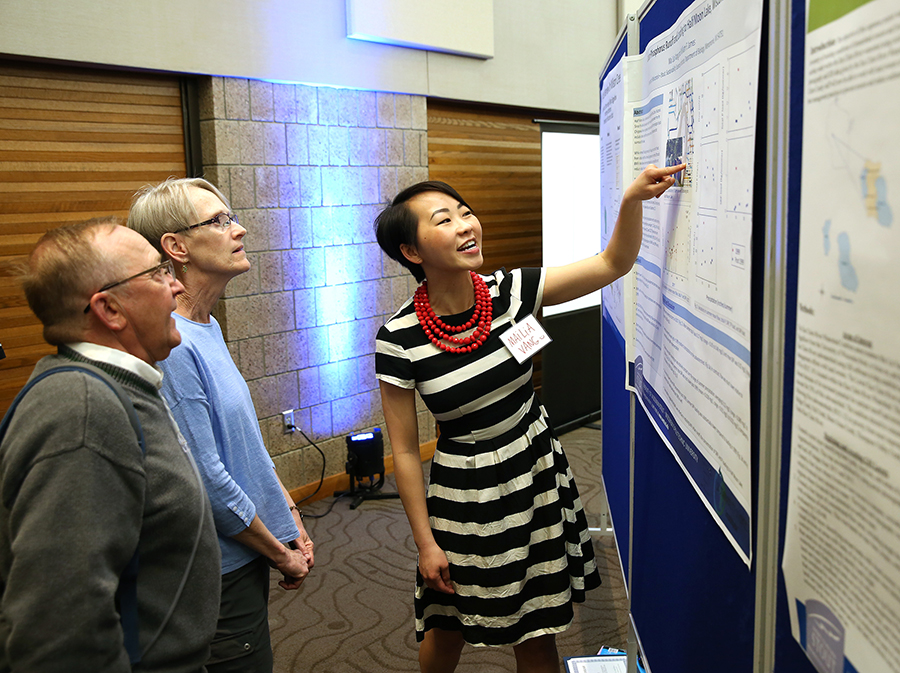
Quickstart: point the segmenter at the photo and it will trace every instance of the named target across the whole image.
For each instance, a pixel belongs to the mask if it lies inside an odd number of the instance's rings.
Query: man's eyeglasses
[[[145,270],[122,280],[106,284],[93,294],[103,292],[145,275],[150,275],[153,280],[158,281],[167,281],[174,277],[174,265],[172,260],[168,260],[158,265]],[[83,310],[86,315],[90,310],[90,303]]]
[[[237,215],[233,213],[221,213],[210,219],[193,225],[190,225],[176,230],[170,233],[180,233],[204,226],[211,225],[217,228],[221,231],[228,229],[233,222],[239,224]]]

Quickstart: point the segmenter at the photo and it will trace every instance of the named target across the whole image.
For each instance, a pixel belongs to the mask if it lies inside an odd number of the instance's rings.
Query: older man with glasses
[[[0,450],[0,671],[126,672],[131,670],[200,673],[207,659],[218,612],[220,556],[210,506],[193,458],[159,392],[162,376],[156,365],[182,340],[171,314],[184,287],[174,278],[173,267],[138,234],[108,217],[54,230],[41,237],[21,278],[29,305],[42,323],[45,340],[59,351],[40,360],[24,393],[12,404]]]

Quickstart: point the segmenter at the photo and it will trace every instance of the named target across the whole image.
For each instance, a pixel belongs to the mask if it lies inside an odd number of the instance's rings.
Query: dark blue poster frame
[[[624,576],[627,581],[629,569],[630,487],[630,424],[629,395],[624,387],[625,375],[625,357],[624,342],[604,310],[601,314],[601,339],[603,346],[601,356],[601,408],[603,416],[602,429],[602,443],[603,451],[602,470],[607,497]],[[627,40],[623,39],[611,57],[609,66],[600,79],[600,90],[609,71],[625,54]]]
[[[628,522],[628,502],[617,489],[629,481],[629,427],[629,394],[623,389],[624,353],[607,315],[603,320],[603,416],[604,476],[621,556],[628,557],[629,531],[620,529],[620,520],[633,525],[631,543],[631,611],[645,657],[654,673],[750,672],[753,666],[756,572],[752,564],[749,570],[711,516],[640,405],[635,404],[633,522]],[[762,38],[755,167],[753,253],[754,267],[763,260],[766,139],[766,35]],[[761,348],[762,272],[753,268],[751,358],[752,362],[751,407],[753,434],[751,441],[753,517],[756,521],[759,447],[759,375]],[[640,49],[642,53],[651,39],[670,28],[691,2],[685,0],[670,0],[652,5],[640,19]],[[610,62],[613,66],[622,55],[617,53]],[[750,542],[755,549],[755,529]]]
[[[601,324],[603,350],[601,392],[603,458],[602,463],[603,478],[624,576],[627,581],[629,568],[630,486],[630,422],[629,395],[624,388],[625,374],[625,357],[624,344],[611,321],[604,315]]]

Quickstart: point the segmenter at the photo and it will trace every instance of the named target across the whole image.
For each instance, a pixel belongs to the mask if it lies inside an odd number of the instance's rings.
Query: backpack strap
[[[45,371],[29,380],[14,399],[0,424],[0,442],[2,442],[16,408],[29,390],[40,381],[54,374],[69,371],[80,371],[88,374],[102,381],[116,394],[129,417],[130,422],[134,430],[143,455],[146,455],[146,446],[143,431],[132,402],[120,384],[101,369],[85,363],[72,363],[56,366]]]
[[[0,442],[2,442],[17,406],[32,387],[42,380],[53,374],[70,371],[81,371],[103,382],[116,394],[128,416],[142,452],[142,456],[146,456],[146,448],[143,430],[132,402],[120,384],[100,368],[84,363],[73,362],[51,368],[34,377],[26,384],[13,401],[0,424]],[[138,633],[137,596],[137,578],[139,563],[138,549],[134,553],[122,573],[115,597],[119,608],[125,647],[132,665],[140,662],[141,656]]]

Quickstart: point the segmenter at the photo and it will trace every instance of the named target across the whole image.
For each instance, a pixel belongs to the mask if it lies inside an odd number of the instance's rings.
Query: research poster
[[[609,71],[601,84],[600,143],[601,223],[601,249],[606,248],[618,216],[624,174],[623,163],[628,142],[623,120],[625,97],[624,74],[627,57],[618,61]],[[624,280],[620,278],[602,289],[602,310],[614,327],[623,352],[625,333],[623,292]]]
[[[900,7],[895,0],[808,1],[804,75],[803,146],[797,310],[790,471],[783,565],[793,635],[819,672],[895,673],[900,670],[900,311],[897,294],[900,285],[900,229],[897,190],[900,180],[900,118],[889,108],[900,87]]]
[[[634,271],[624,279],[620,301],[614,290],[609,294],[622,304],[622,327],[629,377],[644,409],[715,520],[746,564],[751,562],[750,369],[750,262],[756,113],[762,10],[762,0],[698,0],[685,11],[668,31],[655,37],[640,56],[638,70],[625,67],[622,85],[625,100],[621,138],[626,163],[616,187],[604,186],[605,198],[614,199],[646,165],[687,165],[676,177],[676,184],[658,199],[643,202],[643,244]],[[611,114],[604,106],[616,92],[608,75],[601,90],[601,132],[606,171],[615,170],[606,154],[615,150]]]

